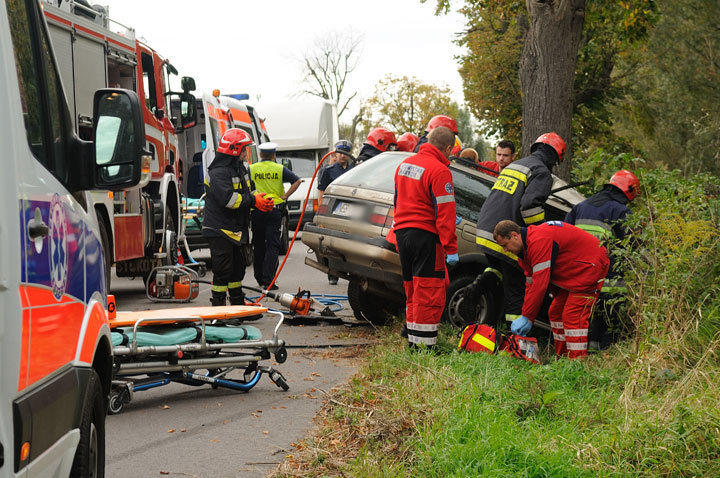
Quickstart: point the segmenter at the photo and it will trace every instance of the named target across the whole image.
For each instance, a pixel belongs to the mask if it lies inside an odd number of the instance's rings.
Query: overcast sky
[[[349,28],[364,35],[363,48],[359,66],[352,76],[347,91],[358,91],[365,99],[373,94],[375,84],[387,74],[414,76],[427,83],[450,86],[454,98],[462,103],[462,85],[455,57],[462,52],[452,41],[464,27],[463,17],[456,13],[440,16],[434,16],[435,0],[423,4],[418,0],[308,0],[304,1],[268,0],[253,2],[242,0],[97,0],[90,1],[110,6],[110,17],[135,29],[138,36],[172,62],[181,75],[194,76],[199,91],[210,91],[217,87],[224,93],[248,93],[254,101],[280,101],[289,99],[301,89],[299,64],[296,59],[313,44],[313,39],[329,30],[343,30]]]

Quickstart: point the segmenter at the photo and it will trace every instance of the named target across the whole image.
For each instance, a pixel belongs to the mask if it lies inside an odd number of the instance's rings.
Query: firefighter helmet
[[[414,151],[416,146],[419,141],[419,137],[413,133],[407,132],[399,137],[397,141],[397,147],[398,151],[403,151],[410,152]]]
[[[365,143],[370,145],[381,151],[387,151],[390,146],[398,144],[396,138],[393,132],[385,128],[377,127],[370,131],[370,132]]]
[[[558,134],[554,132],[549,132],[551,133],[546,133],[540,136],[531,147],[531,152],[535,151],[537,145],[542,144],[546,144],[550,146],[554,149],[557,154],[559,163],[563,161],[566,150],[566,144],[562,138]]]
[[[611,177],[608,183],[620,189],[630,201],[631,201],[640,194],[640,181],[630,170],[620,170]]]
[[[446,115],[436,115],[430,119],[426,128],[426,132],[429,132],[433,129],[442,126],[449,128],[454,134],[458,134],[457,122],[451,117]]]
[[[227,154],[233,156],[240,156],[244,148],[253,144],[253,141],[249,134],[242,130],[237,128],[230,128],[222,136],[216,151],[219,153]]]

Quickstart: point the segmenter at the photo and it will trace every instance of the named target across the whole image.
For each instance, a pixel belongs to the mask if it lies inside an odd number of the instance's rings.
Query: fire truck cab
[[[36,0],[4,0],[0,8],[0,160],[3,172],[0,176],[0,373],[0,477],[102,476],[104,465],[104,423],[112,371],[111,344],[106,311],[107,282],[101,237],[89,190],[122,190],[139,184],[146,150],[142,106],[135,91],[107,88],[94,93],[90,135],[95,141],[85,141],[76,136],[40,3]]]

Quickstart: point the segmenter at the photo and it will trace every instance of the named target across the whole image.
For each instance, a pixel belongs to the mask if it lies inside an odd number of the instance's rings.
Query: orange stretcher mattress
[[[140,319],[167,319],[167,321],[154,320],[150,322],[145,322],[141,325],[159,325],[163,324],[174,323],[174,319],[193,317],[208,320],[216,320],[242,318],[258,315],[268,311],[267,307],[249,306],[199,306],[195,307],[189,307],[158,309],[142,311],[122,312],[118,311],[115,318],[109,320],[109,324],[110,328],[132,326]]]

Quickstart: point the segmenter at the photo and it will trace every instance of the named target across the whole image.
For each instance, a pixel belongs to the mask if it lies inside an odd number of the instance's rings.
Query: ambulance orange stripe
[[[233,115],[233,119],[237,122],[241,122],[250,125],[252,124],[251,119],[251,118],[248,112],[233,108],[230,108],[231,111]]]
[[[28,360],[30,341],[30,314],[29,310],[22,310],[22,328],[21,351],[19,370],[18,391],[22,390],[28,386]],[[21,296],[24,295],[21,290]]]
[[[100,336],[100,330],[107,321],[107,316],[106,312],[98,302],[95,302],[92,310],[89,315],[87,327],[85,333],[85,337],[80,354],[79,360],[92,365],[96,344],[96,340],[89,340],[92,338]]]
[[[107,37],[107,39],[108,41],[124,48],[134,53],[135,52],[135,48],[127,45],[119,41],[113,39],[109,37]]]

